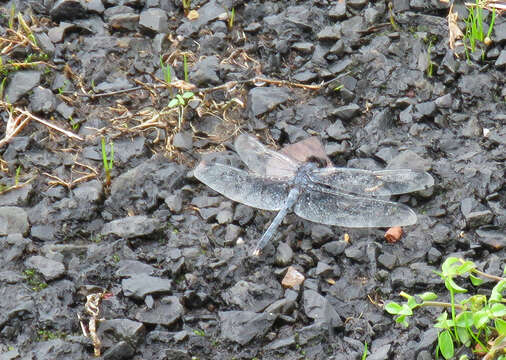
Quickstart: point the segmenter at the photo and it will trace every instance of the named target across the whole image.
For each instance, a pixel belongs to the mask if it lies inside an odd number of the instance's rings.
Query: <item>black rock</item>
[[[260,338],[264,336],[273,324],[277,317],[277,315],[266,313],[257,313],[249,311],[221,311],[219,314],[221,329],[221,337],[226,340],[236,342],[244,346],[245,345],[255,338]]]
[[[284,103],[291,98],[291,93],[287,90],[282,88],[274,87],[257,87],[250,90],[248,97],[249,98],[248,105],[249,111],[252,118],[255,118],[266,113],[267,112],[273,110],[277,106]]]
[[[170,327],[172,325],[180,319],[184,312],[184,309],[179,300],[177,296],[169,296],[161,299],[160,303],[156,303],[152,309],[142,309],[136,313],[135,318],[139,321],[143,323],[152,324],[158,324]]]
[[[113,234],[120,237],[127,238],[131,238],[150,235],[157,231],[162,229],[163,225],[158,219],[153,219],[143,215],[133,216],[115,220],[104,225],[104,226],[101,232],[102,235],[109,235]]]
[[[138,299],[143,299],[146,295],[150,294],[154,294],[167,293],[171,291],[172,284],[171,280],[155,277],[149,276],[145,274],[137,274],[137,275],[127,279],[122,280],[122,283],[121,283],[124,295],[128,297],[132,297]]]
[[[221,81],[218,75],[219,60],[217,56],[210,56],[200,59],[192,68],[190,74],[190,78],[191,82],[201,87],[208,86],[220,83]]]
[[[155,8],[145,9],[140,15],[139,22],[140,27],[145,30],[149,32],[160,33],[168,33],[168,21],[167,14],[164,10]]]
[[[12,206],[4,206],[0,208],[0,236],[3,236],[16,233],[23,234],[27,234],[29,227],[28,218],[27,214],[25,210],[21,208]]]
[[[327,299],[314,290],[310,290],[306,289],[303,294],[304,310],[306,315],[310,318],[314,319],[315,323],[321,322],[325,322],[331,327],[341,327],[343,323],[339,315],[336,311],[334,307],[329,303]]]
[[[4,100],[12,104],[16,102],[24,95],[29,91],[38,85],[39,85],[41,77],[41,73],[37,71],[29,70],[21,70],[23,71],[18,71],[13,74],[5,90],[4,96]]]
[[[50,16],[54,21],[69,20],[85,17],[86,13],[86,9],[84,7],[82,2],[78,0],[58,0],[53,6],[50,12]]]

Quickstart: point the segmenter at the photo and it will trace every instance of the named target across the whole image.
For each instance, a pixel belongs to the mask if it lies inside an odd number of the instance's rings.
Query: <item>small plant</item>
[[[106,138],[102,137],[101,142],[102,158],[105,172],[106,176],[106,180],[105,182],[106,186],[110,186],[111,182],[111,177],[110,173],[113,167],[114,157],[114,148],[112,140],[109,145],[110,145],[110,158],[108,159],[107,155],[105,139]]]
[[[396,22],[395,19],[395,17],[393,9],[393,3],[391,2],[388,3],[389,13],[389,17],[390,23],[394,31],[399,31],[399,27]]]
[[[432,77],[434,64],[431,59],[431,53],[433,45],[432,41],[429,41],[429,44],[427,50],[428,65],[427,70],[427,75],[429,78]]]
[[[178,116],[178,128],[180,129],[181,127],[184,115],[184,110],[186,107],[190,99],[194,98],[194,93],[190,91],[186,91],[182,94],[178,94],[169,102],[168,106],[169,108],[173,108],[178,107],[179,111]]]
[[[183,56],[183,62],[184,76],[184,80],[185,82],[189,82],[189,75],[188,66],[187,57],[185,53]]]
[[[361,360],[366,360],[368,352],[368,345],[366,341],[364,345],[364,350],[362,355]]]
[[[193,332],[195,335],[205,337],[206,335],[204,331],[205,330],[198,329],[194,329]]]
[[[189,12],[191,5],[191,0],[182,0],[182,3],[185,14]]]
[[[26,269],[23,273],[25,277],[25,280],[29,286],[30,286],[33,291],[40,291],[48,287],[48,284],[44,282],[44,281],[41,275],[37,273],[34,269]]]
[[[470,46],[471,52],[475,52],[477,43],[479,42],[487,44],[491,42],[490,40],[490,36],[492,32],[495,21],[496,12],[493,8],[492,13],[490,25],[486,34],[484,32],[483,14],[483,10],[480,3],[480,0],[476,0],[476,5],[469,8],[469,13],[468,17],[465,21],[466,25],[465,34],[464,38],[468,40]],[[484,51],[482,51],[482,59],[484,55]],[[467,52],[467,46],[466,48],[466,54]]]
[[[235,7],[230,11],[227,24],[228,25],[228,29],[231,30],[233,28],[235,17]]]
[[[408,326],[407,318],[413,315],[413,310],[419,307],[434,306],[446,308],[450,310],[450,318],[446,310],[438,318],[434,327],[442,329],[438,336],[438,344],[436,348],[436,357],[440,354],[446,359],[452,358],[455,353],[455,346],[463,345],[485,354],[487,359],[494,359],[496,355],[502,354],[503,360],[506,350],[506,298],[502,296],[506,288],[506,279],[487,274],[478,270],[472,261],[466,261],[453,257],[448,257],[442,265],[442,272],[435,272],[440,276],[449,292],[450,296],[450,303],[434,301],[438,296],[432,292],[427,292],[413,296],[401,291],[400,295],[408,300],[402,304],[390,302],[385,305],[385,311],[396,316],[396,321],[404,326]],[[488,298],[481,294],[474,295],[464,299],[457,304],[455,300],[455,294],[468,292],[465,288],[458,285],[454,279],[459,276],[468,278],[475,287],[479,285],[484,281],[478,276],[490,278],[497,282]]]
[[[119,263],[120,259],[119,255],[117,254],[113,254],[112,259],[114,263]]]
[[[9,29],[13,30],[14,24],[14,20],[16,11],[16,7],[14,2],[11,6],[9,19],[8,21],[8,25]]]
[[[38,337],[37,341],[45,341],[59,339],[65,339],[67,335],[63,332],[58,331],[42,330],[38,330],[37,333]]]

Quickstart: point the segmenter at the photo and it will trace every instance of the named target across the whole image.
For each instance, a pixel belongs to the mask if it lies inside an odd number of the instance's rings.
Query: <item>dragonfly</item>
[[[234,149],[250,171],[244,170],[222,162],[216,158],[212,161],[202,160],[194,170],[194,177],[215,191],[234,201],[259,209],[278,212],[273,220],[254,248],[253,255],[258,256],[269,241],[288,212],[292,210],[301,218],[317,223],[352,228],[360,228],[406,226],[416,224],[417,218],[415,212],[406,205],[386,200],[382,197],[413,192],[426,189],[434,185],[434,181],[431,175],[425,171],[409,169],[390,169],[375,171],[360,169],[329,166],[329,162],[322,161],[322,156],[299,157],[269,149],[253,137],[243,133],[235,139]]]

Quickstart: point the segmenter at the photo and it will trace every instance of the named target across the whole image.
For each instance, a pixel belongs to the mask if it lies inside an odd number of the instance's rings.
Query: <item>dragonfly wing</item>
[[[320,168],[313,171],[310,175],[311,180],[317,183],[326,185],[339,192],[352,193],[357,195],[376,196],[382,196],[400,194],[426,189],[434,185],[434,181],[431,175],[426,172],[418,170],[404,169],[373,171],[349,168]]]
[[[245,134],[241,134],[236,138],[234,145],[236,151],[247,166],[258,175],[272,177],[285,178],[289,178],[293,177],[299,164],[288,156],[282,154],[269,149],[252,137]]]
[[[244,204],[253,207],[266,210],[280,210],[284,204],[288,194],[288,185],[284,183],[271,180],[250,174],[242,170],[224,164],[201,162],[194,171],[194,176],[199,180],[217,192],[233,200]]]
[[[335,192],[331,193],[309,189],[300,194],[299,198],[294,208],[294,212],[300,217],[311,221],[328,225],[334,225],[353,228],[405,226],[416,224],[417,219],[416,214],[408,207],[402,204],[371,198],[367,198]]]

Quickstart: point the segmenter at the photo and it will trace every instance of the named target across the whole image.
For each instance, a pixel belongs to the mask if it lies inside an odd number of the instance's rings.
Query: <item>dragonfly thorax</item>
[[[313,170],[319,168],[318,164],[314,162],[307,162],[299,166],[294,177],[293,181],[294,185],[304,186],[310,184],[311,182],[309,175]]]

